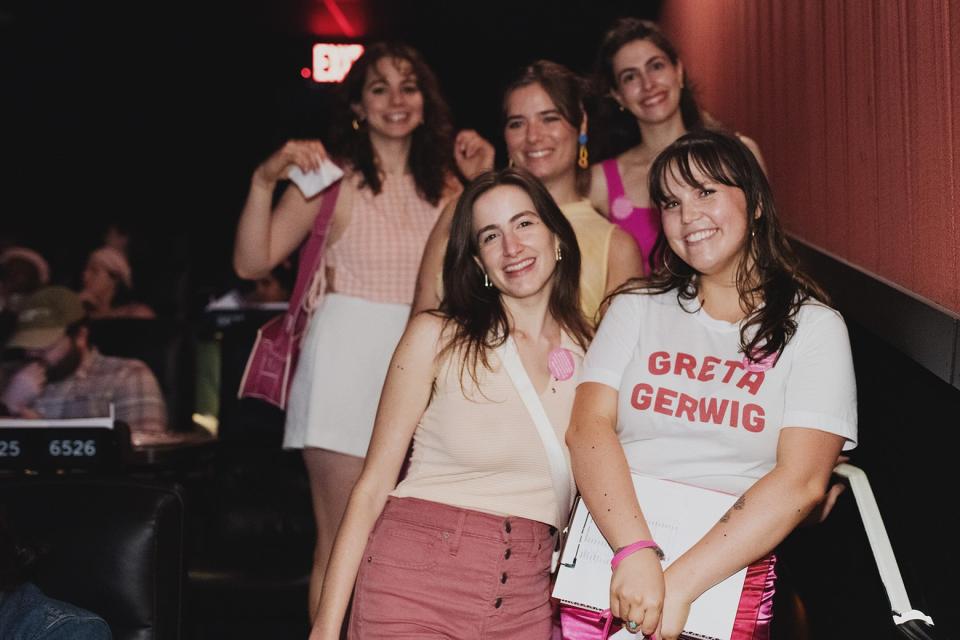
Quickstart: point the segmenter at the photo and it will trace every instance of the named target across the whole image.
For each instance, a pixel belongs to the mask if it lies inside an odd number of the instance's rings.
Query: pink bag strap
[[[285,325],[288,331],[292,332],[297,318],[302,311],[304,296],[322,259],[326,236],[330,226],[341,186],[342,180],[339,180],[323,192],[319,211],[315,219],[313,228],[302,248],[299,259],[297,276],[293,292],[290,298]]]
[[[608,198],[608,202],[612,204],[616,199],[625,195],[625,189],[619,171],[616,158],[610,158],[600,163],[607,182]]]

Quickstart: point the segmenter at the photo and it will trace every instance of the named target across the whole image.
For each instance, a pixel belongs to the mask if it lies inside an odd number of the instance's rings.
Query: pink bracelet
[[[663,560],[664,556],[663,552],[657,544],[652,540],[640,540],[618,549],[611,560],[611,567],[615,570],[622,560],[639,550],[647,548],[652,548],[656,553],[659,559]]]

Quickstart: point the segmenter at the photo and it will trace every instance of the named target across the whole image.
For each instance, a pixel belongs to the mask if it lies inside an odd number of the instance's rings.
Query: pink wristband
[[[652,540],[640,540],[629,545],[620,548],[614,555],[611,561],[611,567],[615,570],[622,560],[639,550],[647,548],[652,548],[661,560],[664,558],[664,554],[658,545]]]

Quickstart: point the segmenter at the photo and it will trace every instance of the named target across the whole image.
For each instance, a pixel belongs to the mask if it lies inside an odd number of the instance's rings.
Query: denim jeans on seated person
[[[32,583],[26,582],[11,592],[0,592],[0,638],[7,640],[111,640],[112,636],[109,626],[101,617],[83,609],[48,597]]]

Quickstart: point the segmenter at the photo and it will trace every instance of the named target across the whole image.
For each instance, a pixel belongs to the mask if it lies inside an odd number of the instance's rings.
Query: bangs
[[[698,190],[704,186],[694,173],[713,182],[743,189],[735,174],[723,161],[716,145],[701,144],[675,145],[657,157],[651,169],[649,179],[649,191],[651,200],[657,207],[661,207],[673,197],[666,184],[668,177],[672,177],[676,182],[685,184]]]

